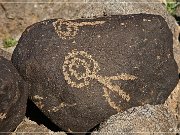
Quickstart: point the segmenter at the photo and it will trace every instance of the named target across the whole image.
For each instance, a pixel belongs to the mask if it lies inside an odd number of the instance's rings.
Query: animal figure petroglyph
[[[68,21],[61,19],[56,20],[58,21],[53,22],[53,25],[57,34],[58,34],[60,38],[65,39],[71,39],[75,37],[79,30],[79,27],[86,26],[90,26],[99,25],[105,23],[105,21],[101,21],[89,22],[78,22]]]
[[[118,85],[114,85],[112,84],[112,80],[134,80],[138,77],[124,73],[121,74],[116,76],[102,76],[97,74],[100,69],[100,68],[97,61],[94,60],[91,55],[90,56],[87,52],[83,51],[72,50],[72,52],[68,54],[65,58],[63,66],[63,72],[65,79],[70,86],[71,84],[71,87],[81,88],[89,85],[91,81],[92,80],[96,80],[100,83],[104,85],[103,88],[104,92],[104,96],[108,102],[110,106],[117,110],[118,111],[122,111],[122,110],[115,102],[111,100],[110,96],[110,92],[116,92],[122,99],[127,101],[127,103],[130,99],[130,96],[122,89]]]

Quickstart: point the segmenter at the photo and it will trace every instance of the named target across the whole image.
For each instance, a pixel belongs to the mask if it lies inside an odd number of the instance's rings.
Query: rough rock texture
[[[25,0],[21,3],[7,3],[10,2],[19,2],[19,0],[9,0],[8,2],[5,0],[1,0],[0,7],[0,14],[1,12],[0,21],[0,47],[7,51],[12,52],[14,47],[6,49],[2,47],[2,43],[1,40],[6,37],[13,37],[19,40],[20,34],[24,31],[26,27],[36,22],[41,21],[47,19],[56,18],[75,19],[83,17],[84,18],[92,18],[95,16],[117,15],[122,14],[136,14],[140,13],[157,14],[163,16],[166,20],[173,33],[174,38],[174,53],[176,61],[179,66],[179,73],[180,71],[180,45],[178,40],[179,32],[178,26],[175,19],[167,12],[165,7],[162,5],[161,0],[137,0],[132,2],[131,0],[92,0],[65,0],[61,1],[54,0],[34,1],[29,2],[28,0]]]
[[[165,0],[112,0],[65,0],[61,1],[53,0],[44,0],[43,2],[40,0],[32,0],[30,3],[29,0],[25,0],[21,3],[7,3],[10,2],[21,2],[18,0],[9,0],[8,2],[5,0],[1,0],[0,7],[0,14],[1,12],[0,21],[0,48],[2,48],[2,39],[9,36],[18,39],[25,28],[34,23],[40,21],[47,19],[56,18],[75,19],[83,17],[86,18],[92,18],[95,16],[117,15],[122,14],[136,14],[140,13],[157,14],[163,16],[166,20],[173,33],[174,38],[174,51],[175,59],[179,67],[179,73],[180,71],[180,45],[178,40],[179,32],[178,26],[175,19],[168,13],[166,9],[161,2],[165,2]],[[7,51],[12,52],[14,48],[13,47],[7,49],[3,48],[3,49]]]
[[[171,112],[175,115],[179,122],[179,130],[180,128],[180,97],[179,99],[180,95],[180,80],[178,84],[176,87],[168,98],[165,103],[165,107],[166,105],[168,109],[172,111]]]
[[[10,60],[11,60],[11,53],[8,53],[8,52],[1,49],[0,50],[0,56],[2,56],[7,59]]]
[[[37,135],[41,134],[46,135],[66,135],[66,133],[62,132],[56,132],[56,133],[51,131],[44,126],[42,125],[38,125],[37,123],[30,120],[26,118],[23,119],[25,120],[23,120],[12,134],[13,135],[20,135],[24,134],[29,135],[33,135],[31,134],[36,135],[37,133]]]
[[[11,62],[4,58],[0,56],[0,132],[9,132],[13,131],[22,120],[25,115],[27,98],[27,93],[28,95],[27,89],[24,84],[24,82],[19,75],[14,67]]]
[[[178,132],[177,127],[177,122],[175,118],[167,108],[166,108],[162,105],[150,106],[152,105],[144,105],[146,106],[137,107],[129,109],[123,113],[119,113],[110,117],[107,121],[101,124],[99,129],[98,132],[93,132],[92,135],[117,135],[134,135],[132,134],[141,135],[167,135],[174,135]]]
[[[166,9],[163,6],[158,0],[133,0],[135,1],[127,0],[72,0],[65,0],[61,1],[53,0],[44,0],[43,2],[40,0],[33,0],[30,2],[27,0],[25,0],[21,3],[7,3],[10,2],[21,2],[18,0],[9,0],[8,2],[5,0],[1,0],[0,7],[0,14],[1,12],[0,20],[1,18],[0,27],[1,34],[0,39],[9,35],[18,36],[23,32],[26,27],[36,22],[47,19],[56,18],[75,19],[83,17],[87,18],[88,17],[100,16],[118,14],[127,14],[148,13],[159,14],[166,18],[166,19],[174,32],[175,21],[171,15],[167,13]]]
[[[35,103],[52,121],[65,130],[69,130],[77,132],[83,132],[87,131],[108,117],[120,111],[123,111],[131,107],[147,104],[158,104],[163,103],[177,84],[178,78],[177,66],[173,57],[173,50],[172,45],[173,43],[172,34],[165,21],[161,16],[142,14],[136,15],[116,16],[93,19],[81,20],[74,20],[68,21],[60,19],[48,20],[35,24],[27,28],[20,39],[12,58],[13,63],[19,72],[30,85],[29,89],[31,98]]]
[[[93,18],[93,16],[100,16],[116,14],[126,14],[143,13],[147,13],[160,14],[165,18],[173,33],[174,39],[173,37],[174,55],[176,61],[179,66],[179,73],[180,71],[180,47],[178,39],[180,28],[179,30],[177,25],[175,19],[169,14],[161,3],[155,3],[151,0],[140,0],[136,1],[124,0],[99,0],[95,3],[86,0],[86,3],[83,3],[83,0],[63,0],[63,2],[53,3],[58,0],[47,0],[51,3],[38,3],[38,0],[33,0],[34,3],[0,3],[0,14],[1,12],[0,19],[0,39],[10,36],[14,37],[18,39],[26,27],[38,21],[45,20],[43,19],[57,18],[76,19],[74,18],[88,17]],[[178,109],[178,97],[180,91],[176,88],[169,97],[166,103],[171,110],[176,114],[179,114]],[[3,49],[12,53],[12,48],[8,49]],[[29,0],[23,0],[23,2],[29,2]],[[0,40],[0,48],[2,47],[2,43]],[[15,2],[20,0],[12,0]],[[132,3],[124,3],[129,1]],[[6,0],[0,0],[6,2]],[[117,3],[122,1],[123,3]],[[163,2],[166,0],[162,0]],[[7,1],[13,1],[9,0]],[[80,3],[77,2],[80,1]]]

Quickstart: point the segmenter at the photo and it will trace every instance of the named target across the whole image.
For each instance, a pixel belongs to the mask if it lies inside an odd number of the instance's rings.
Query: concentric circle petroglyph
[[[89,85],[91,79],[93,79],[93,77],[100,69],[98,64],[93,58],[92,60],[92,56],[83,51],[78,51],[74,50],[66,56],[65,55],[65,59],[63,67],[63,71],[65,79],[68,83],[70,85],[73,87],[81,88],[87,85]],[[85,71],[83,74],[81,71],[79,72],[76,70],[81,67],[85,69]],[[74,77],[77,81],[73,81],[72,78],[73,75]],[[91,71],[91,67],[93,65],[92,69]]]
[[[123,73],[120,75],[113,76],[107,77],[109,76],[104,76],[98,75],[98,70],[99,72],[100,68],[97,61],[93,59],[91,55],[84,51],[82,51],[72,50],[72,52],[68,54],[65,58],[63,66],[63,71],[64,77],[68,84],[72,87],[81,88],[89,85],[90,83],[93,79],[104,85],[103,87],[104,93],[103,97],[104,96],[111,107],[118,111],[122,111],[121,110],[120,106],[115,103],[110,97],[109,91],[116,92],[122,99],[127,101],[127,103],[130,99],[130,96],[122,89],[117,85],[113,85],[111,81],[114,80],[134,80],[138,78],[134,76],[124,73]]]
[[[55,28],[55,30],[59,36],[63,39],[66,39],[66,37],[70,37],[68,38],[73,37],[76,35],[78,28],[78,27],[71,22],[64,21],[61,19],[57,20],[59,21],[54,22],[54,24],[53,24]]]

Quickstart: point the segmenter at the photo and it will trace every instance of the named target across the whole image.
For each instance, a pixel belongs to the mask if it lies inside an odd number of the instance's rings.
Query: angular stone
[[[172,34],[166,22],[161,16],[146,14],[120,15],[108,17],[104,17],[93,19],[64,20],[60,19],[53,19],[40,22],[28,27],[21,37],[12,57],[12,61],[19,72],[30,85],[29,90],[30,96],[33,102],[57,125],[67,131],[80,132],[85,132],[112,115],[125,110],[131,107],[147,104],[158,104],[163,103],[171,92],[175,87],[178,81],[177,65],[173,56],[173,43]]]
[[[26,105],[28,94],[26,86],[24,82],[11,62],[4,58],[0,56],[0,132],[12,132],[19,124],[23,119],[25,115],[26,109]]]
[[[176,135],[178,132],[177,125],[178,121],[176,120],[175,116],[171,114],[171,113],[167,108],[162,105],[154,105],[156,106],[150,105],[143,105],[145,106],[135,107],[131,108],[126,111],[125,112],[116,114],[110,117],[107,121],[102,123],[100,126],[99,130],[96,132],[92,133],[92,135],[104,135],[105,132],[106,134],[107,135],[118,135],[116,134],[123,135],[133,135],[131,134],[140,135],[157,135],[161,134]]]
[[[24,118],[24,120],[20,123],[16,129],[11,135],[22,135],[22,133],[25,133],[27,135],[37,134],[50,135],[68,135],[64,132],[54,132],[48,129],[43,125],[39,125],[35,122],[28,119],[29,118]]]

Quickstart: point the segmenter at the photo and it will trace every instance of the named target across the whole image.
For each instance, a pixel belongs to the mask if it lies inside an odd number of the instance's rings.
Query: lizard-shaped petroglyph
[[[108,102],[110,106],[117,110],[118,111],[122,111],[122,110],[115,102],[111,100],[109,91],[115,92],[123,99],[127,101],[127,103],[130,99],[130,96],[122,89],[117,85],[113,85],[111,81],[114,80],[134,80],[138,78],[134,76],[124,73],[114,76],[102,76],[97,74],[100,69],[98,62],[92,58],[93,57],[86,52],[84,51],[71,50],[73,51],[69,53],[68,54],[65,58],[63,66],[63,72],[65,79],[70,86],[71,84],[71,87],[81,88],[89,85],[91,81],[91,80],[95,79],[96,80],[100,83],[104,85],[103,88],[104,92],[104,96]]]
[[[53,22],[53,26],[54,26],[56,32],[60,38],[65,39],[70,39],[74,38],[79,30],[79,27],[84,26],[90,25],[89,26],[104,24],[103,23],[106,21],[102,21],[86,22],[79,22],[69,21],[61,19],[56,20],[58,21]]]

